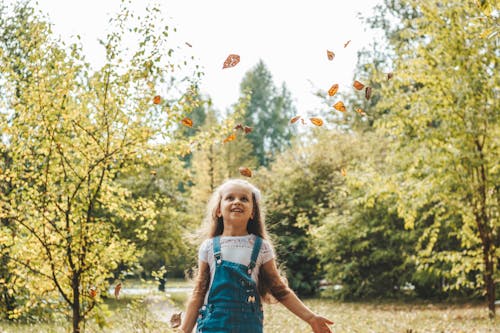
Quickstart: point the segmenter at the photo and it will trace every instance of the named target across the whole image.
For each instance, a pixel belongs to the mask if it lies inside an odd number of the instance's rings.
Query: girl
[[[198,332],[263,333],[263,321],[262,300],[268,301],[271,295],[279,301],[293,313],[311,325],[314,333],[330,333],[329,324],[334,324],[330,320],[317,315],[304,305],[282,280],[275,263],[273,250],[267,236],[264,224],[264,216],[260,206],[260,191],[246,180],[231,179],[219,186],[214,193],[208,205],[206,219],[210,225],[209,238],[202,243],[199,250],[199,264],[198,275],[193,294],[188,304],[185,318],[181,330],[185,333],[191,333],[196,322]]]

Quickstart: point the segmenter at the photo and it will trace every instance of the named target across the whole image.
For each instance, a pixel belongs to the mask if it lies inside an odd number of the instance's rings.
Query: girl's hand
[[[314,333],[332,333],[331,329],[327,326],[333,324],[333,322],[325,318],[320,316],[315,315],[309,319],[308,322],[312,328]]]

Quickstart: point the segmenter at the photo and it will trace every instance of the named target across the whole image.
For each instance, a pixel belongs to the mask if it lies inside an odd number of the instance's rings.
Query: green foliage
[[[253,69],[246,73],[241,83],[240,88],[242,95],[250,94],[250,99],[245,109],[243,120],[244,124],[253,128],[253,130],[248,136],[253,148],[253,154],[257,159],[260,166],[266,166],[274,159],[274,155],[289,147],[293,131],[292,127],[288,126],[290,119],[295,113],[290,94],[285,85],[283,83],[281,89],[277,89],[274,85],[271,74],[261,60]]]

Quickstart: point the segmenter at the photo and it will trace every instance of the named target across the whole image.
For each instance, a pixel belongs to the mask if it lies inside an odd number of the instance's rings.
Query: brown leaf
[[[357,108],[356,111],[357,113],[363,116],[367,114],[360,108]]]
[[[337,84],[333,84],[329,90],[328,91],[328,95],[330,96],[334,96],[337,92],[339,88],[339,85]]]
[[[327,54],[328,60],[332,61],[334,59],[335,55],[335,53],[329,50],[327,50]]]
[[[346,108],[343,102],[341,101],[340,101],[336,103],[332,106],[337,110],[342,112],[346,112]]]
[[[172,314],[170,321],[170,324],[172,328],[176,328],[180,326],[182,322],[182,320],[181,316],[182,312],[178,313],[176,313]]]
[[[188,47],[192,47],[192,45],[190,43],[186,42],[185,43]]]
[[[391,72],[389,73],[387,73],[387,80],[389,80],[393,77],[393,73]]]
[[[244,129],[243,129],[245,133],[246,134],[247,134],[253,131],[252,127],[246,126],[244,126]]]
[[[362,90],[364,88],[364,84],[359,81],[355,80],[353,84],[354,88],[358,90]]]
[[[239,171],[241,175],[248,177],[252,177],[252,172],[249,168],[245,167],[239,167]]]
[[[371,97],[372,93],[372,88],[370,87],[366,87],[365,92],[365,96],[368,101]]]
[[[233,133],[227,137],[223,140],[223,143],[226,143],[232,141],[236,139],[236,133]]]
[[[301,117],[300,115],[298,116],[296,116],[292,118],[291,119],[290,121],[292,124],[298,121]]]
[[[157,95],[155,97],[154,95],[153,102],[156,106],[157,105],[161,103],[161,96]]]
[[[317,126],[322,126],[323,124],[323,120],[319,118],[313,118],[315,117],[311,118],[310,119],[311,123]]]
[[[226,59],[224,62],[223,67],[223,69],[233,67],[237,65],[240,61],[240,56],[235,54],[230,54]]]
[[[234,130],[243,130],[243,125],[241,124],[237,124],[234,128]]]
[[[193,126],[193,122],[190,118],[186,117],[185,118],[181,120],[182,124],[188,127],[192,127]]]
[[[115,286],[114,291],[115,298],[118,298],[122,287],[122,285],[123,284],[119,283]]]
[[[90,296],[93,298],[95,298],[97,295],[97,291],[95,287],[91,287],[89,291]]]
[[[344,48],[346,48],[349,44],[351,41],[352,40],[348,40],[344,45]]]

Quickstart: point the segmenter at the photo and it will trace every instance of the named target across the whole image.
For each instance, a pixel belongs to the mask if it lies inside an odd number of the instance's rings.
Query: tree
[[[260,61],[253,69],[246,73],[241,83],[240,88],[242,96],[249,94],[250,98],[243,117],[244,124],[253,128],[253,130],[248,136],[253,148],[253,153],[257,158],[259,165],[266,166],[272,161],[275,155],[289,146],[293,132],[293,128],[288,126],[290,119],[295,113],[290,94],[285,85],[283,84],[280,91],[274,86],[271,74],[262,61]]]
[[[376,109],[383,115],[374,123],[379,132],[392,139],[394,154],[386,159],[386,163],[394,166],[399,172],[388,175],[378,190],[395,192],[398,197],[398,212],[409,228],[424,222],[431,215],[434,221],[421,236],[421,266],[432,267],[434,263],[447,262],[453,267],[447,273],[451,287],[457,288],[472,281],[477,286],[484,286],[490,316],[495,317],[495,281],[498,277],[498,258],[500,258],[499,185],[500,172],[497,166],[499,158],[499,107],[498,40],[482,34],[490,29],[491,19],[486,16],[476,2],[458,3],[454,1],[386,1],[387,11],[380,11],[373,23],[385,29],[390,49],[393,54],[394,78],[384,83],[380,92],[382,97]],[[453,226],[461,248],[457,250],[437,251],[438,233],[446,226]],[[482,272],[482,279],[476,279],[474,272]],[[389,14],[398,19],[390,20]]]
[[[183,99],[172,105],[153,105],[153,96],[163,90],[166,96],[172,87],[165,68],[183,68],[169,60],[172,51],[166,43],[169,28],[159,20],[159,11],[153,7],[148,8],[145,15],[136,17],[136,23],[128,21],[133,17],[125,2],[116,18],[110,21],[115,28],[102,43],[106,51],[106,64],[96,70],[86,63],[78,44],[67,45],[52,37],[50,25],[27,3],[19,3],[9,12],[3,6],[0,15],[0,72],[2,155],[0,179],[1,201],[0,257],[5,265],[0,272],[16,279],[1,279],[2,289],[29,299],[7,309],[9,318],[16,318],[33,306],[63,309],[72,320],[72,332],[80,332],[81,322],[87,318],[108,288],[108,280],[119,265],[130,265],[137,260],[135,245],[120,236],[116,221],[141,221],[136,230],[139,238],[147,236],[147,231],[153,229],[158,212],[154,199],[133,195],[119,180],[120,176],[133,170],[137,164],[156,165],[185,151],[189,142],[172,138],[173,131],[192,106]],[[139,43],[134,53],[123,52],[123,41],[125,37],[137,38]],[[12,299],[5,298],[4,302],[11,304]]]

